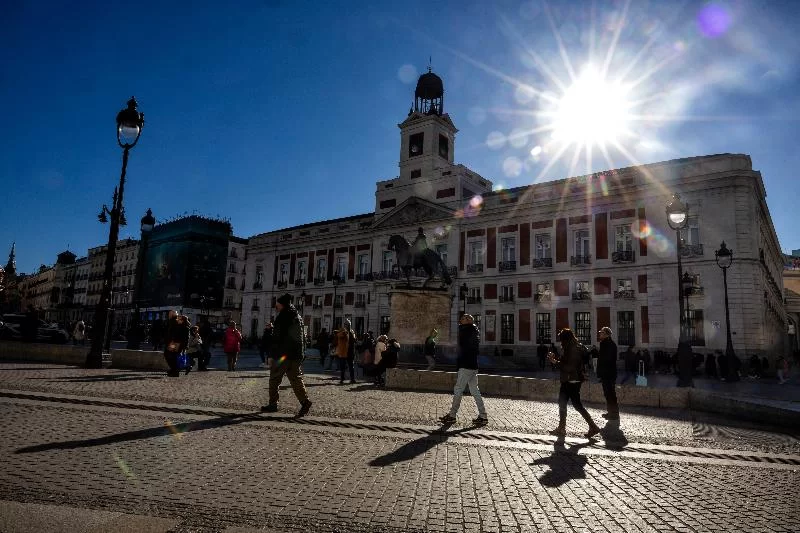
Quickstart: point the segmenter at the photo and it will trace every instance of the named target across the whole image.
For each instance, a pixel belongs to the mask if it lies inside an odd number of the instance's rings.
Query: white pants
[[[486,409],[478,387],[477,373],[477,369],[462,369],[458,370],[457,378],[454,390],[454,394],[451,409],[449,415],[455,417],[459,409],[465,387],[468,385],[471,393],[475,400],[479,415],[486,418]]]

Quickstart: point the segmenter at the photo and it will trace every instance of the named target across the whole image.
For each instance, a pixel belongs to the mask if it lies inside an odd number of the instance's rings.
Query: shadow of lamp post
[[[731,266],[733,259],[733,254],[732,250],[727,248],[725,241],[721,243],[720,249],[715,252],[716,262],[723,272],[723,276],[725,296],[726,336],[726,350],[727,374],[725,378],[727,382],[735,382],[739,380],[738,370],[739,366],[732,343],[729,307],[727,279],[727,269]]]
[[[149,237],[155,225],[156,221],[152,214],[152,210],[148,208],[147,212],[141,220],[141,238],[134,285],[134,311],[127,347],[129,349],[136,350],[140,350],[140,345],[144,337],[144,332],[141,325],[140,312],[141,295],[144,276],[144,271],[146,267],[146,256]]]
[[[123,199],[127,165],[130,149],[137,145],[144,123],[143,113],[137,111],[137,102],[133,96],[127,103],[127,108],[119,112],[116,118],[118,144],[123,150],[122,168],[118,187],[114,190],[112,209],[104,205],[98,217],[99,221],[104,223],[109,221],[106,215],[110,215],[110,227],[103,281],[100,299],[96,307],[94,318],[92,344],[85,363],[86,368],[101,368],[104,342],[103,333],[107,328],[108,315],[111,304],[111,296],[113,277],[113,268],[120,225],[126,225],[123,209]]]

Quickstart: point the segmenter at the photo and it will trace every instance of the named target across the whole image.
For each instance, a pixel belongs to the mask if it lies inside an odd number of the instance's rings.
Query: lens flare
[[[125,460],[121,458],[118,454],[114,453],[113,452],[112,457],[126,478],[134,484],[138,484],[138,480],[135,474],[132,469]]]
[[[631,223],[631,232],[635,238],[640,239],[649,237],[653,233],[653,229],[649,222],[645,220],[638,220]]]
[[[501,149],[505,146],[506,142],[506,136],[502,133],[498,131],[493,131],[488,134],[486,142],[488,147],[493,150],[497,150]]]
[[[697,16],[697,24],[700,31],[705,37],[712,38],[716,38],[727,32],[731,25],[731,15],[727,8],[719,4],[713,3],[709,3],[701,9]]]

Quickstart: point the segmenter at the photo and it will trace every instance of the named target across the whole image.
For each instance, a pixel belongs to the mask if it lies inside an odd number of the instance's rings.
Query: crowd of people
[[[385,373],[388,368],[394,368],[399,360],[400,346],[396,339],[381,335],[375,338],[372,330],[360,335],[354,333],[350,320],[345,320],[341,328],[329,333],[325,327],[319,334],[313,347],[319,351],[320,363],[325,370],[333,370],[335,360],[340,376],[339,384],[344,384],[346,378],[349,373],[350,383],[356,383],[356,368],[360,368],[364,376],[370,378],[376,385],[385,385]]]

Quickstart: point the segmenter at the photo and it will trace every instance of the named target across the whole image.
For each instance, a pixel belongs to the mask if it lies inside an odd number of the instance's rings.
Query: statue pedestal
[[[408,344],[423,344],[433,328],[437,329],[439,333],[437,344],[449,344],[451,337],[451,297],[448,291],[429,289],[394,288],[389,292],[390,304],[390,338],[395,338],[401,345]]]

